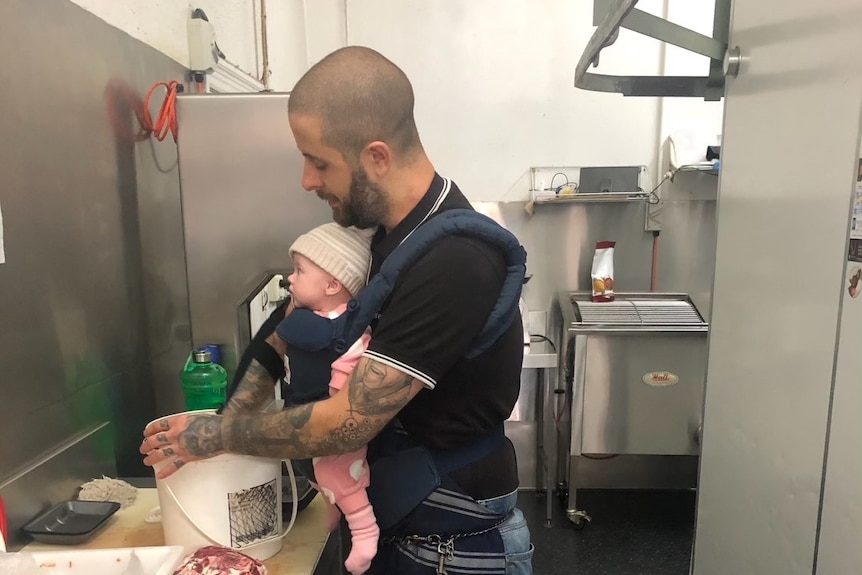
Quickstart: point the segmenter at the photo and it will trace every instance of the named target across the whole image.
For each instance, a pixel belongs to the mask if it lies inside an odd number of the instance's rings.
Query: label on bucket
[[[278,514],[279,499],[278,499],[276,479],[260,485],[234,492],[228,494],[229,513],[231,537],[231,547],[240,548],[274,536],[279,535]]]

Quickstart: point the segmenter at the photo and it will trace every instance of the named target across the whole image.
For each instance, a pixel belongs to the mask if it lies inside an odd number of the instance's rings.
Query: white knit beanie
[[[295,252],[303,255],[341,282],[354,297],[365,284],[370,263],[370,243],[375,229],[364,230],[354,227],[343,227],[336,223],[328,223],[317,227],[299,237],[291,246],[289,252],[292,257]]]

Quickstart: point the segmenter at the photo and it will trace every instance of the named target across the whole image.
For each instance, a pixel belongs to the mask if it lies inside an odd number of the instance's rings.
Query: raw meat
[[[174,575],[267,575],[267,571],[264,565],[259,561],[231,548],[216,546],[208,546],[200,549],[185,558],[178,568],[174,571]]]

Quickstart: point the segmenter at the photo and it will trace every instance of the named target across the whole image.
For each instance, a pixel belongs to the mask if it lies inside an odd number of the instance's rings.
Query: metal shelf
[[[652,195],[648,192],[611,192],[589,193],[576,192],[572,194],[552,196],[538,196],[533,192],[534,203],[538,205],[555,204],[580,203],[609,203],[632,202],[649,202]]]

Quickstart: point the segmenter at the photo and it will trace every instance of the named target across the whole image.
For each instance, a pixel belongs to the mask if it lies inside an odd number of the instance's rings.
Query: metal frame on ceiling
[[[635,8],[636,0],[594,0],[593,24],[598,26],[586,47],[577,65],[574,85],[579,88],[594,91],[620,93],[626,96],[652,96],[701,97],[709,101],[721,100],[724,92],[724,63],[727,55],[731,0],[715,0],[713,36],[709,37]],[[621,27],[649,36],[710,58],[709,72],[708,76],[620,76],[589,73],[587,68],[598,66],[600,51],[616,42]]]

